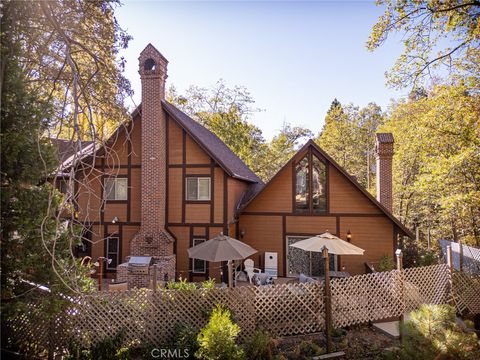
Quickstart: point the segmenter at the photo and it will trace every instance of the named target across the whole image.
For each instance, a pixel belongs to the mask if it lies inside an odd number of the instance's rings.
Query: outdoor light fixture
[[[246,233],[244,229],[243,228],[240,232],[240,238],[244,238],[245,234]]]
[[[352,235],[350,230],[348,230],[347,233],[346,238],[348,242],[350,242],[352,238]]]
[[[116,215],[112,220],[112,222],[111,220],[112,224],[114,224],[119,221],[119,219]]]

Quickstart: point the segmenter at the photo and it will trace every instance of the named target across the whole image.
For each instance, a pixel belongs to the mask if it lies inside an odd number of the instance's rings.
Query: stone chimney
[[[141,53],[139,59],[139,71],[142,89],[141,122],[141,149],[142,153],[141,186],[141,229],[132,240],[130,247],[131,256],[152,256],[158,266],[157,276],[163,281],[166,273],[171,280],[175,275],[175,257],[173,253],[173,238],[165,228],[166,220],[166,135],[166,125],[167,117],[162,107],[162,102],[165,98],[165,83],[167,76],[167,60],[156,48],[149,44]]]
[[[376,140],[375,150],[376,160],[376,196],[378,201],[387,209],[392,213],[393,201],[393,193],[392,166],[394,150],[393,148],[394,140],[392,133],[376,133]]]

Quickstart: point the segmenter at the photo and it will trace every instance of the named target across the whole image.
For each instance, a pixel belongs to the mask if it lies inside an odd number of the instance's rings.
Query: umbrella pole
[[[328,250],[325,246],[322,250],[322,256],[324,260],[324,269],[325,277],[324,292],[325,314],[325,327],[327,347],[327,353],[331,353],[333,349],[332,348],[331,331],[332,333],[332,319],[331,296],[330,284],[329,261],[329,255]]]
[[[227,264],[228,268],[228,287],[231,288],[233,287],[233,283],[232,268],[232,260],[228,260]]]

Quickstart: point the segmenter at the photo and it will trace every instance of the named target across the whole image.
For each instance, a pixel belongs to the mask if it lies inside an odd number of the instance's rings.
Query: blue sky
[[[150,42],[169,60],[167,84],[174,84],[180,92],[192,84],[204,87],[213,86],[221,77],[229,85],[243,85],[249,90],[256,102],[255,106],[264,110],[251,116],[250,121],[260,127],[267,139],[271,138],[285,121],[295,125],[306,126],[316,133],[321,130],[327,110],[335,97],[341,102],[364,106],[370,102],[375,102],[385,108],[392,98],[406,96],[407,90],[396,91],[386,87],[384,74],[392,65],[402,50],[401,44],[393,38],[374,53],[367,52],[365,45],[372,27],[382,12],[382,8],[375,6],[373,2],[247,2],[186,2],[124,1],[124,5],[117,10],[117,20],[133,37],[129,47],[122,55],[127,59],[126,75],[130,80],[135,91],[134,102],[140,103],[140,84],[137,58],[142,49]]]

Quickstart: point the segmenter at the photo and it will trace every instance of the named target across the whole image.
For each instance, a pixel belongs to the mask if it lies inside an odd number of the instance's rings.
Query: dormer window
[[[313,214],[325,213],[327,209],[326,192],[326,164],[321,160],[309,149],[308,153],[299,161],[294,164],[295,178],[294,176],[295,186],[294,211],[298,213]]]

